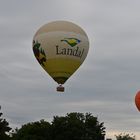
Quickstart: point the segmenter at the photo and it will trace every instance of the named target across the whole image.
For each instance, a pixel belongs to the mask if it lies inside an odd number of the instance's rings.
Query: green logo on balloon
[[[78,44],[82,41],[76,38],[65,38],[61,40],[61,41],[65,42],[71,46],[72,47],[76,46]]]

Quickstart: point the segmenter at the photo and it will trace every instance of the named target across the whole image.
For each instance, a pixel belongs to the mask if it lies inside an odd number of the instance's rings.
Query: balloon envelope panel
[[[70,22],[64,21],[56,21],[47,24],[41,27],[36,33],[33,39],[33,51],[36,58],[40,64],[49,75],[59,84],[64,84],[69,77],[76,71],[86,58],[89,48],[89,43],[88,38],[86,34],[83,30],[83,29],[78,26],[77,25]]]

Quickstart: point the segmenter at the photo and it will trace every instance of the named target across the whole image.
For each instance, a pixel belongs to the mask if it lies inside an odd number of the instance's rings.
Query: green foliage
[[[53,140],[66,140],[64,139],[71,140],[102,140],[104,138],[105,132],[105,127],[103,127],[103,123],[99,123],[97,119],[97,117],[93,117],[90,113],[86,113],[85,115],[81,113],[70,113],[69,115],[68,113],[66,117],[57,117],[59,116],[54,117],[54,119],[52,123],[53,135]]]
[[[51,127],[50,123],[47,122],[43,120],[40,121],[26,124],[21,127],[22,128],[18,130],[14,133],[13,134],[13,140],[52,140],[50,139],[51,131],[50,127]]]
[[[131,134],[124,134],[126,133],[122,134],[122,133],[118,135],[115,135],[117,140],[135,140],[135,136],[133,134],[129,135]]]
[[[6,140],[10,139],[9,135],[5,134],[7,133],[12,129],[9,127],[9,123],[6,121],[7,120],[2,118],[3,113],[0,112],[0,140]],[[0,107],[0,109],[1,109],[1,108]]]
[[[47,122],[43,120],[39,122],[29,123],[23,126],[13,134],[13,140],[104,140],[105,130],[105,126],[104,128],[103,123],[99,123],[97,119],[97,117],[93,117],[90,113],[85,114],[85,115],[81,113],[71,113],[64,116],[60,116],[62,117],[56,116],[54,117],[52,123]]]
[[[52,124],[53,139],[56,140],[63,140],[67,139],[67,140],[71,139],[71,140],[75,139],[79,139],[80,140],[80,139],[83,135],[84,127],[83,121],[82,120],[84,116],[78,113],[73,113],[69,114],[65,117],[57,117],[59,116],[54,117]]]

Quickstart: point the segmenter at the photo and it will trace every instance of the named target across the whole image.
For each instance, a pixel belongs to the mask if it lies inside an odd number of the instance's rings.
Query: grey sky
[[[107,137],[114,138],[114,135],[123,132],[133,132],[139,140],[140,138],[140,114],[136,108],[134,102],[134,97],[136,93],[140,88],[140,80],[139,75],[140,67],[139,63],[140,55],[140,43],[139,39],[140,35],[140,1],[138,0],[69,0],[31,0],[27,1],[11,0],[0,0],[0,51],[0,104],[5,117],[10,123],[11,127],[19,127],[25,123],[42,119],[52,120],[53,115],[64,115],[67,113],[75,111],[78,112],[91,112],[94,116],[98,116],[99,120],[105,123],[107,133]],[[45,24],[55,20],[67,20],[79,25],[84,29],[88,36],[90,41],[90,47],[88,57],[76,73],[69,79],[65,85],[66,91],[64,94],[59,94],[55,91],[57,85],[39,65],[33,55],[32,48],[32,38],[38,28]]]

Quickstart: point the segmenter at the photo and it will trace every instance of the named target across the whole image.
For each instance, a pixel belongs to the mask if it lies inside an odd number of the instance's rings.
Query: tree
[[[104,140],[105,130],[105,126],[104,128],[103,123],[99,123],[97,119],[97,117],[93,117],[90,113],[86,113],[85,115],[81,113],[72,113],[68,114],[64,117],[57,117],[59,116],[54,117],[53,121],[52,122],[52,126],[53,140],[87,140]]]
[[[117,140],[135,140],[135,136],[133,134],[129,135],[131,134],[124,134],[126,133],[122,134],[122,133],[118,135],[115,135]]]
[[[31,123],[30,123],[23,125],[18,131],[18,128],[15,132],[15,133],[12,134],[12,139],[15,140],[51,140],[51,130],[50,126],[51,127],[50,123],[43,120],[40,121]]]
[[[38,122],[29,123],[23,126],[13,134],[13,140],[104,140],[105,130],[105,126],[104,128],[103,123],[99,123],[97,119],[97,117],[93,117],[90,113],[86,113],[85,115],[81,113],[70,113],[65,116],[60,116],[62,117],[56,116],[54,116],[53,119],[52,123],[47,122],[43,120]]]
[[[8,140],[10,138],[9,135],[5,134],[7,133],[12,129],[9,127],[9,123],[6,121],[7,120],[2,118],[3,113],[0,112],[0,140]],[[0,108],[1,110],[1,106]]]

